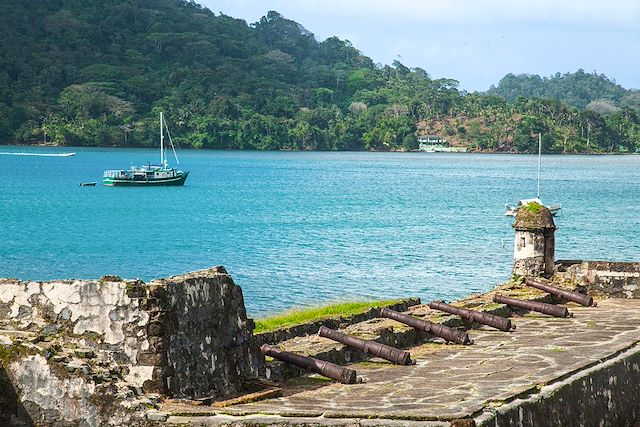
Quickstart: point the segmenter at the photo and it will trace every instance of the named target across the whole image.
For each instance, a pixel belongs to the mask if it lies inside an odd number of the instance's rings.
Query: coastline
[[[204,148],[180,147],[181,150],[205,151],[203,150],[224,151],[270,152],[324,152],[331,153],[335,152],[356,153],[419,153],[427,155],[458,154],[485,154],[508,155],[530,155],[537,154],[534,152],[504,151],[478,150],[469,150],[465,152],[424,152],[416,149],[408,150],[400,148],[383,150],[379,149],[361,150],[323,150],[269,149],[265,150],[253,149],[223,148]],[[22,143],[13,141],[8,144],[0,144],[0,147],[26,147],[49,148],[94,148],[117,149],[156,149],[156,147],[150,146],[123,146],[119,145],[103,146],[94,145],[90,146],[86,145],[63,145],[39,143]],[[640,152],[604,152],[593,151],[589,152],[543,152],[544,155],[592,155],[596,156],[605,155],[614,155],[618,156],[635,155],[640,155]]]

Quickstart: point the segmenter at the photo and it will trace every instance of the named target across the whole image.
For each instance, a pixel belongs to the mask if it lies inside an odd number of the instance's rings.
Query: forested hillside
[[[487,94],[505,98],[509,102],[515,102],[518,97],[555,99],[575,107],[592,109],[606,113],[614,112],[623,107],[640,108],[640,90],[627,90],[622,87],[602,74],[592,73],[585,73],[583,69],[576,72],[563,74],[558,73],[550,77],[542,77],[538,75],[524,74],[519,75],[509,74],[502,78],[497,87],[492,86],[487,92]]]
[[[58,145],[145,146],[157,144],[157,114],[164,110],[174,139],[183,147],[206,148],[329,150],[416,149],[416,132],[440,134],[455,143],[486,151],[534,151],[538,132],[545,134],[545,150],[561,152],[604,151],[635,151],[640,145],[640,120],[634,94],[612,83],[590,98],[569,104],[537,97],[559,98],[546,92],[531,92],[527,98],[520,97],[522,82],[509,86],[509,75],[493,91],[500,96],[459,92],[457,80],[431,78],[424,69],[410,69],[398,62],[379,67],[348,42],[334,37],[320,42],[299,24],[272,12],[253,25],[225,15],[217,15],[193,2],[178,0],[54,0],[40,1],[4,0],[0,23],[4,31],[0,43],[0,143],[39,143],[45,139]],[[581,108],[612,93],[613,109]]]

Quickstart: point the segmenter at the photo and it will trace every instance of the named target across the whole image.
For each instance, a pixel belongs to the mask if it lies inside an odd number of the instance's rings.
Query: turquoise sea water
[[[133,188],[108,188],[100,185],[102,170],[156,161],[158,150],[0,147],[0,151],[54,152],[75,151],[77,155],[69,158],[0,156],[0,277],[47,280],[57,278],[97,278],[108,273],[147,280],[223,264],[243,290],[249,315],[260,316],[293,307],[316,305],[336,300],[417,296],[426,301],[436,298],[451,299],[486,290],[509,277],[512,254],[512,219],[503,216],[505,202],[515,203],[518,199],[535,196],[536,156],[521,155],[484,155],[468,154],[180,151],[181,167],[191,171],[185,187]],[[636,260],[640,257],[640,156],[543,156],[542,199],[548,203],[562,202],[563,211],[557,218],[557,258]],[[79,187],[84,181],[99,181],[97,187]]]

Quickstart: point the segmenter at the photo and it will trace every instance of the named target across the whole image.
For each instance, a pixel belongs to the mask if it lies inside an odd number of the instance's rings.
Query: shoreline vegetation
[[[410,151],[418,148],[417,137],[432,135],[471,152],[537,153],[537,134],[543,134],[543,153],[632,153],[640,150],[640,90],[625,89],[603,74],[579,71],[546,77],[509,74],[485,93],[463,91],[455,79],[431,77],[423,68],[409,68],[397,60],[389,65],[376,64],[348,41],[333,37],[320,41],[300,24],[272,11],[254,23],[215,13],[190,0],[159,0],[152,2],[123,2],[116,0],[61,1],[30,3],[19,0],[7,0],[0,22],[4,30],[0,50],[0,144],[49,142],[57,146],[90,147],[151,147],[157,144],[157,115],[162,110],[169,122],[174,142],[183,148],[314,151]]]
[[[339,152],[352,153],[359,152],[382,153],[414,153],[429,155],[451,154],[455,155],[464,154],[493,154],[497,155],[520,154],[535,154],[530,152],[478,150],[474,150],[462,152],[426,152],[415,149],[405,149],[401,148],[384,150],[380,149],[358,150],[319,150],[297,149],[258,149],[210,148],[178,147],[182,150],[200,150],[204,149],[208,150],[231,151],[252,151],[275,152]],[[151,147],[146,145],[125,147],[117,145],[107,146],[84,146],[62,145],[35,143],[20,143],[12,142],[5,144],[0,144],[0,147],[29,147],[52,148],[76,148],[80,147],[91,148],[108,148],[112,149],[129,148],[140,148],[157,150],[157,147]],[[546,152],[545,155],[592,155],[596,156],[603,155],[613,155],[617,156],[640,155],[640,151],[636,152],[614,152],[593,151],[589,152]]]

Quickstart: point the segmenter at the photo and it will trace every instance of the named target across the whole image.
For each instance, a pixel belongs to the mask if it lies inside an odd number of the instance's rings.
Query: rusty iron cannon
[[[556,317],[572,317],[573,315],[567,308],[551,304],[532,301],[528,301],[506,297],[501,295],[496,294],[493,299],[495,303],[500,303],[515,307],[521,308],[527,310],[534,311],[549,315]]]
[[[371,354],[375,356],[380,357],[396,364],[405,365],[409,365],[413,363],[411,359],[409,351],[400,350],[390,346],[373,341],[361,339],[323,326],[319,330],[319,335],[344,344],[357,349],[367,354]]]
[[[262,353],[275,359],[280,360],[319,374],[345,384],[353,384],[357,382],[357,374],[354,370],[328,362],[294,353],[283,351],[276,347],[268,344],[263,344],[260,349]]]
[[[597,303],[593,301],[593,297],[581,293],[560,288],[532,279],[527,278],[525,282],[527,286],[533,287],[554,295],[569,301],[575,302],[584,306],[597,306]]]
[[[453,328],[448,327],[444,325],[434,323],[396,312],[387,308],[382,308],[379,314],[383,317],[395,320],[399,322],[420,330],[425,331],[451,342],[463,345],[473,344],[473,341],[466,332]]]
[[[508,332],[516,329],[516,326],[511,323],[510,319],[488,313],[457,307],[447,304],[442,301],[433,301],[428,305],[431,309],[443,311],[452,314],[457,315],[468,320],[493,327],[500,330]]]

